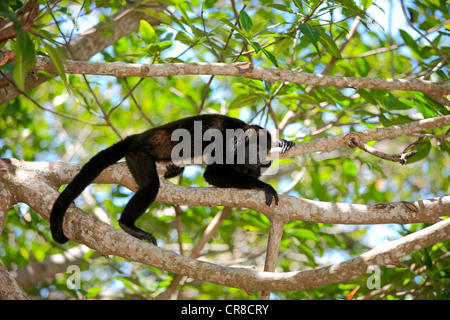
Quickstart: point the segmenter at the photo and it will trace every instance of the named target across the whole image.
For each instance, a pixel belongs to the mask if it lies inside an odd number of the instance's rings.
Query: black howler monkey
[[[63,232],[63,221],[66,210],[70,205],[81,193],[104,169],[125,157],[128,167],[137,183],[139,188],[126,205],[119,220],[119,224],[123,230],[135,237],[149,242],[156,245],[156,240],[153,235],[136,227],[135,222],[147,209],[157,195],[159,188],[159,179],[156,168],[156,161],[171,161],[167,168],[164,178],[170,178],[182,173],[184,169],[173,164],[174,155],[186,160],[198,155],[199,152],[207,158],[204,179],[213,186],[227,188],[260,189],[265,192],[266,204],[270,206],[273,198],[278,206],[278,195],[272,186],[259,180],[261,169],[269,167],[272,161],[263,160],[272,146],[270,134],[260,126],[247,124],[241,120],[222,115],[198,115],[181,119],[146,131],[142,133],[130,136],[100,152],[88,161],[58,197],[53,206],[50,217],[51,231],[54,240],[60,243],[65,243],[68,239]],[[193,136],[195,140],[189,142],[189,150],[184,149],[176,154],[173,149],[178,150],[181,142],[174,141],[173,134],[177,129]],[[278,145],[283,153],[290,149],[295,143],[284,140],[278,140]],[[222,142],[211,149],[211,143],[205,140],[205,136],[209,136],[209,141]],[[229,130],[238,132],[240,129],[241,135],[227,135]],[[200,144],[195,141],[198,136],[202,137]],[[255,149],[255,142],[259,143]]]

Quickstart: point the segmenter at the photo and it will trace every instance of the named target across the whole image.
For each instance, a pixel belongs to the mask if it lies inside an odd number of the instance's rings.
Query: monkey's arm
[[[275,189],[270,185],[261,181],[255,177],[246,174],[235,170],[231,166],[223,165],[219,165],[213,164],[211,165],[207,165],[204,174],[204,179],[209,183],[214,186],[224,188],[258,189],[262,189],[265,193],[266,203],[269,207],[272,203],[272,199],[275,198],[275,204],[278,205],[278,195]]]

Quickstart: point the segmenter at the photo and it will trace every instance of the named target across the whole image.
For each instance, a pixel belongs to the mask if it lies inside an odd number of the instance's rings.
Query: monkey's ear
[[[231,149],[234,156],[237,152],[243,148],[247,149],[249,147],[248,145],[249,141],[257,141],[257,139],[259,132],[253,126],[249,126],[247,129],[246,127],[244,132],[237,130],[236,129],[236,134],[234,137],[233,144]]]
[[[234,138],[231,157],[233,157],[235,164],[243,164],[251,168],[258,168],[267,155],[271,147],[271,137],[269,131],[259,126],[253,125],[245,128],[244,132],[235,136]]]

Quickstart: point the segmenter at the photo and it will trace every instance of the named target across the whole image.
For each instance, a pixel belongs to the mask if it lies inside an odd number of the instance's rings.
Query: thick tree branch
[[[284,223],[295,220],[341,224],[367,224],[436,222],[438,217],[446,216],[450,211],[450,196],[410,202],[398,202],[368,205],[341,203],[330,203],[280,195],[280,201],[278,206],[268,207],[265,203],[264,192],[255,190],[240,190],[206,187],[188,187],[175,185],[161,177],[159,193],[155,201],[172,204],[195,206],[213,206],[222,205],[232,207],[244,207],[264,213],[270,220],[280,221]],[[35,196],[39,199],[37,211],[43,214],[48,210],[44,209],[52,205],[55,199],[49,194],[39,192],[41,186],[36,181],[48,180],[48,183],[56,188],[62,184],[69,183],[81,168],[82,164],[61,162],[53,163],[35,163],[22,161],[20,165],[21,171],[26,172],[27,181],[21,182],[25,184],[34,183],[24,190],[37,189],[40,194]],[[123,161],[104,170],[94,182],[101,184],[118,184],[124,186],[133,191],[137,191],[137,186]],[[26,202],[29,206],[30,196],[26,193],[17,193],[17,201]],[[161,175],[164,171],[166,166],[159,164],[158,169]],[[11,159],[13,163],[19,160]]]
[[[30,297],[26,293],[17,283],[5,267],[0,263],[0,300],[30,300]]]
[[[292,71],[288,70],[266,68],[254,66],[250,62],[226,63],[183,63],[161,64],[130,64],[121,62],[107,63],[101,63],[78,61],[67,61],[65,68],[66,73],[73,74],[84,74],[123,77],[132,76],[145,78],[146,77],[161,77],[179,75],[191,75],[240,76],[252,79],[263,80],[271,82],[279,81],[319,86],[341,88],[355,88],[416,91],[422,92],[428,94],[441,95],[450,94],[450,85],[441,85],[428,81],[416,79],[412,80],[393,79],[345,77],[322,75]],[[50,59],[43,57],[36,57],[36,63],[34,70],[44,70],[50,72],[55,72],[56,70]]]
[[[300,290],[338,282],[368,272],[368,266],[373,265],[379,266],[398,263],[399,258],[444,240],[450,236],[450,219],[445,220],[411,235],[381,246],[370,251],[357,258],[328,267],[305,271],[284,273],[260,272],[252,269],[224,267],[185,257],[138,240],[121,231],[104,224],[100,227],[94,222],[99,222],[94,216],[71,209],[68,216],[69,224],[67,235],[78,242],[83,243],[104,255],[112,254],[159,268],[167,271],[185,275],[201,280],[232,287],[240,288],[248,292],[252,290],[269,290],[273,291]]]
[[[11,273],[11,275],[21,287],[26,288],[34,286],[39,282],[45,281],[49,279],[53,279],[57,273],[65,272],[70,265],[79,265],[83,259],[83,255],[87,253],[90,249],[83,245],[79,245],[71,248],[60,254],[56,254],[51,256],[46,260],[42,262],[36,261]]]
[[[1,236],[7,216],[9,208],[16,202],[14,194],[11,190],[2,186],[0,181],[0,236]],[[1,175],[1,171],[0,169],[0,173]]]

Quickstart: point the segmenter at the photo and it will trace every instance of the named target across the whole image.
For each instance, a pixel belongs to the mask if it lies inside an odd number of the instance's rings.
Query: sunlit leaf
[[[265,54],[268,59],[269,57],[269,59],[276,67],[278,66],[278,62],[276,58],[273,54],[266,50],[267,49],[262,48],[263,53]]]
[[[68,83],[66,74],[64,69],[65,57],[63,53],[59,48],[55,48],[43,41],[43,44],[48,54],[51,59],[57,70],[58,74],[67,87],[69,86]]]
[[[142,38],[146,44],[152,44],[156,42],[157,36],[153,28],[147,21],[143,20],[140,21],[140,26],[139,31],[142,37]]]
[[[249,15],[243,10],[241,10],[240,13],[240,19],[242,26],[246,31],[250,31],[253,25],[253,23]]]
[[[17,36],[16,47],[15,51],[16,63],[15,68],[13,74],[14,80],[19,89],[25,90],[25,79],[27,74],[35,62],[35,52],[33,43],[26,32],[22,29],[17,31]]]

